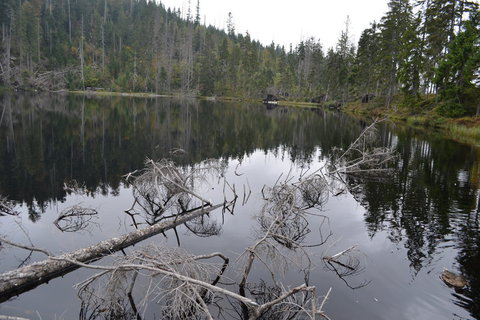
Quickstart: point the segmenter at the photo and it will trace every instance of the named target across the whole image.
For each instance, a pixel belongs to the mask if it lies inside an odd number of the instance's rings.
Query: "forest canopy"
[[[200,17],[200,0],[185,13],[167,8],[160,2],[141,0],[2,0],[0,4],[1,43],[0,52],[0,85],[22,89],[50,90],[94,88],[100,90],[212,96],[228,96],[257,98],[269,93],[287,99],[321,102],[334,101],[342,103],[371,96],[381,97],[385,106],[390,107],[395,97],[400,96],[407,105],[419,106],[418,100],[429,95],[436,95],[440,113],[447,116],[472,115],[480,111],[480,19],[479,6],[476,1],[458,0],[389,0],[387,13],[363,32],[357,44],[353,43],[349,28],[348,19],[335,47],[325,49],[317,38],[309,38],[288,49],[275,44],[264,45],[245,34],[236,33],[232,15],[226,16],[227,31],[202,24]]]

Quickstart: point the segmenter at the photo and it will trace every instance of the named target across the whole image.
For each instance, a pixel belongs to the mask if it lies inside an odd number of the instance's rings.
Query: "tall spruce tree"
[[[413,17],[412,9],[409,0],[391,0],[388,4],[389,10],[381,21],[380,53],[381,53],[380,67],[384,76],[382,80],[383,88],[383,93],[386,98],[386,104],[389,108],[393,97],[398,92],[398,73],[403,47],[403,41],[408,30],[411,29]]]
[[[420,90],[420,80],[421,70],[423,63],[423,59],[422,54],[424,45],[419,34],[421,19],[419,15],[416,19],[410,21],[411,23],[405,31],[401,39],[402,47],[399,53],[398,78],[401,85],[401,89],[405,96],[407,102],[412,105],[419,96]]]
[[[378,66],[381,59],[380,54],[379,45],[380,35],[378,26],[374,21],[369,28],[365,29],[362,33],[359,41],[353,70],[354,76],[355,86],[357,93],[361,95],[372,94],[378,95],[379,94],[378,90],[380,78],[380,74]]]
[[[440,62],[439,66],[436,71],[436,83],[439,89],[440,96],[443,103],[440,110],[444,115],[451,116],[461,116],[467,114],[480,113],[480,85],[479,81],[480,59],[480,11],[471,12],[469,19],[464,24],[461,30],[450,44],[448,48],[448,52]]]

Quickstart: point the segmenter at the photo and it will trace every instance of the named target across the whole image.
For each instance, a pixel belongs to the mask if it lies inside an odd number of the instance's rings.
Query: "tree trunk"
[[[102,72],[106,71],[105,70],[105,29],[107,21],[107,1],[105,0],[104,3],[104,19],[101,27],[102,31]]]
[[[6,58],[5,71],[5,75],[4,80],[5,78],[5,84],[8,86],[10,86],[11,82],[11,26],[9,29],[7,38],[6,43]]]
[[[100,242],[94,245],[55,257],[50,257],[46,259],[21,268],[0,274],[0,303],[49,281],[79,268],[77,264],[70,262],[71,260],[86,263],[90,263],[153,236],[180,225],[193,219],[199,217],[225,205],[223,202],[214,206],[199,209],[186,213],[180,215],[173,219],[131,232],[125,235]]]
[[[84,43],[84,39],[83,30],[84,26],[83,21],[83,17],[82,15],[81,22],[81,28],[80,47],[80,63],[81,73],[82,89],[85,90],[85,86],[84,69],[84,46],[83,48]]]
[[[72,40],[72,34],[71,30],[72,28],[71,19],[71,15],[70,0],[67,0],[68,10],[68,21],[69,37],[69,41],[71,44]]]
[[[105,24],[102,24],[101,28],[102,30],[102,72],[106,71],[105,70]]]
[[[41,53],[41,49],[40,32],[40,20],[39,18],[37,25],[37,65],[41,64],[40,63],[41,57],[40,51]],[[38,66],[37,67],[38,69]]]

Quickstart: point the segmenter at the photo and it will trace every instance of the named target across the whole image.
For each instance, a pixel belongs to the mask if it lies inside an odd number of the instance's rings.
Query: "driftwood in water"
[[[15,296],[32,289],[50,280],[66,274],[74,270],[79,268],[79,265],[68,261],[68,260],[86,263],[90,263],[112,253],[123,249],[155,235],[180,225],[195,218],[203,215],[211,211],[226,205],[224,203],[203,208],[187,213],[181,214],[175,218],[141,229],[132,232],[122,236],[103,241],[89,247],[81,249],[55,257],[50,257],[46,259],[21,268],[0,274],[0,302],[3,302]]]

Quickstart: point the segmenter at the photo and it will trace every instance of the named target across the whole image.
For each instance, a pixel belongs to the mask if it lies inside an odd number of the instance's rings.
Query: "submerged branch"
[[[182,224],[202,215],[206,214],[225,205],[222,203],[195,211],[145,228],[137,230],[122,236],[103,241],[92,246],[61,255],[55,258],[51,258],[11,271],[0,274],[0,302],[4,302],[14,296],[34,288],[50,280],[68,273],[80,267],[77,263],[72,263],[72,261],[88,264],[114,252],[121,250],[134,244]]]

